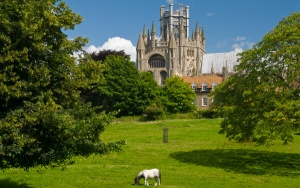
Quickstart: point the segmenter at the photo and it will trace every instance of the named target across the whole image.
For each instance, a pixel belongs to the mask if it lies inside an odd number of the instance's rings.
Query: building
[[[212,101],[207,94],[215,87],[226,79],[228,75],[233,72],[233,67],[238,63],[237,56],[237,52],[205,54],[205,35],[203,27],[199,27],[198,22],[195,23],[195,28],[190,34],[189,11],[189,6],[184,7],[181,3],[179,10],[173,10],[173,4],[169,4],[169,9],[165,9],[165,7],[161,5],[160,12],[160,25],[159,36],[157,36],[154,22],[152,22],[151,32],[146,30],[146,26],[144,24],[143,32],[140,33],[136,50],[137,54],[136,64],[139,71],[147,71],[152,73],[159,85],[164,85],[165,78],[176,76],[180,76],[187,82],[190,84],[197,94],[196,102],[199,109],[206,109],[211,105]]]
[[[194,90],[197,95],[197,96],[194,103],[195,103],[198,109],[199,110],[203,109],[207,109],[211,106],[213,102],[213,98],[210,97],[209,94],[211,92],[228,77],[228,69],[224,67],[221,75],[219,74],[207,74],[199,76],[183,76],[182,78],[185,82],[189,83],[190,87]]]
[[[195,31],[192,32],[192,36],[189,36],[189,8],[188,6],[184,8],[181,4],[179,10],[173,10],[173,4],[169,4],[169,10],[165,10],[165,6],[161,6],[160,11],[160,34],[158,38],[156,35],[155,23],[152,22],[151,32],[146,33],[146,28],[144,25],[143,33],[140,33],[137,46],[137,67],[139,71],[150,71],[159,85],[163,85],[166,78],[176,76],[196,76],[201,74],[203,58],[205,51],[205,40],[204,29],[199,27],[197,22],[195,27]]]

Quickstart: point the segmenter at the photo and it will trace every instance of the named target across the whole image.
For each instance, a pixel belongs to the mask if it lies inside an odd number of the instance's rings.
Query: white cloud
[[[242,52],[243,50],[243,44],[233,44],[232,47],[233,48],[235,52]]]
[[[113,38],[109,38],[102,46],[95,47],[97,46],[91,45],[89,46],[84,48],[85,51],[89,53],[91,53],[95,51],[97,52],[101,50],[115,50],[117,51],[124,50],[125,54],[130,55],[130,60],[135,62],[136,60],[136,48],[132,43],[131,41],[120,37],[111,37]]]
[[[210,12],[205,15],[208,17],[210,17],[214,15],[214,12]]]
[[[237,43],[232,44],[232,49],[233,47],[234,51],[238,52],[242,52],[245,49],[249,49],[253,47],[254,46],[254,42],[247,41],[246,39],[247,38],[242,36],[238,36],[233,40]]]
[[[247,38],[242,36],[238,36],[233,40],[236,41],[245,41],[246,39]]]

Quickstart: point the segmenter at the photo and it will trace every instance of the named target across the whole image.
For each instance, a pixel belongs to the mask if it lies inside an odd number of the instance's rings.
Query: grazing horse
[[[150,170],[143,170],[140,172],[138,174],[135,178],[134,180],[135,184],[135,185],[139,185],[139,180],[143,178],[144,180],[144,184],[148,186],[149,186],[149,184],[147,180],[147,179],[151,179],[155,178],[156,180],[156,184],[155,182],[154,186],[162,184],[161,183],[161,174],[159,170],[157,169],[152,169]]]

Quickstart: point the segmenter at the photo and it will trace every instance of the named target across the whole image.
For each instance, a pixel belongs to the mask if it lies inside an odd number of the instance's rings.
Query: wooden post
[[[168,129],[169,128],[165,127],[163,129],[163,143],[168,143]]]

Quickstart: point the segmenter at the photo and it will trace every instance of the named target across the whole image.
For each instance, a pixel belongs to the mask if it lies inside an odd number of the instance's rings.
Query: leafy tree
[[[94,109],[80,101],[79,89],[88,87],[93,82],[97,82],[98,76],[91,80],[86,79],[88,65],[77,66],[76,59],[70,55],[80,50],[88,40],[79,37],[69,41],[63,30],[72,29],[83,20],[79,15],[73,13],[65,3],[58,0],[38,0],[34,1],[16,0],[2,0],[0,4],[0,101],[1,108],[0,115],[0,168],[18,167],[27,169],[38,165],[45,166],[55,163],[60,164],[76,155],[88,156],[93,153],[106,153],[113,149],[119,149],[119,143],[106,145],[101,142],[99,136],[110,122],[111,117],[103,114],[96,114]]]
[[[148,72],[139,73],[136,68],[133,62],[130,62],[130,57],[123,52],[125,51],[105,50],[90,54],[92,59],[101,64],[104,68],[102,73],[103,79],[99,79],[99,82],[95,85],[83,91],[81,96],[87,101],[92,102],[93,106],[102,106],[100,107],[107,112],[119,111],[119,116],[132,115],[138,115],[142,114],[143,110],[154,101],[159,94],[159,88],[152,75]]]
[[[135,115],[137,112],[138,105],[137,102],[138,96],[138,92],[139,75],[137,70],[135,67],[134,63],[130,61],[129,57],[113,55],[108,55],[103,63],[105,67],[103,74],[104,80],[98,84],[98,91],[101,96],[102,104],[103,109],[107,112],[111,112],[116,111],[118,112],[118,116]]]
[[[104,62],[105,60],[109,55],[122,56],[126,58],[130,58],[130,56],[125,54],[124,50],[117,51],[115,50],[102,50],[98,52],[92,52],[91,55],[92,59],[96,61],[99,61]]]
[[[153,73],[147,72],[140,72],[139,75],[139,85],[138,102],[138,115],[139,115],[150,105],[151,105],[158,102],[157,101],[159,97],[161,92],[161,88],[159,87],[152,74]]]
[[[195,106],[194,102],[196,95],[194,91],[190,88],[188,83],[185,83],[182,79],[177,76],[174,77],[166,79],[162,94],[162,101],[163,105],[168,113],[181,113],[190,112],[196,110],[196,106]]]
[[[276,139],[280,139],[287,143],[293,141],[293,133],[299,130],[300,126],[300,42],[300,13],[293,13],[288,17],[283,19],[272,31],[265,35],[261,42],[257,43],[254,48],[241,53],[240,63],[236,68],[236,73],[227,80],[219,87],[214,92],[214,103],[223,115],[224,119],[221,125],[221,129],[220,133],[224,133],[230,139],[234,139],[240,141],[257,141],[263,143],[268,143]]]

